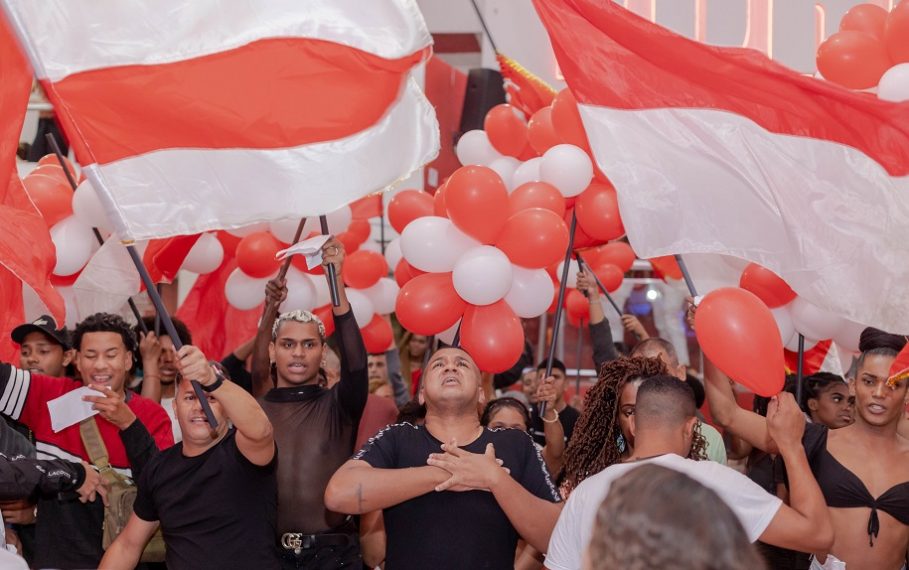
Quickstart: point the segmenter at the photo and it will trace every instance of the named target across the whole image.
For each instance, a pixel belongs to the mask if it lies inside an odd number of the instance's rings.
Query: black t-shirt
[[[559,420],[562,425],[566,443],[570,440],[572,434],[576,423],[580,416],[580,412],[576,409],[569,405],[559,412]],[[544,424],[538,413],[538,406],[534,405],[531,408],[531,428],[533,440],[537,443],[545,446],[545,439]]]
[[[230,353],[220,362],[227,372],[227,374],[231,381],[241,387],[249,393],[252,393],[252,377],[249,371],[246,371],[245,362],[236,357],[233,353]]]
[[[275,551],[275,525],[277,494],[275,473],[276,459],[266,466],[258,466],[248,461],[237,448],[235,437],[236,431],[232,428],[222,441],[201,455],[193,457],[184,457],[182,442],[164,451],[148,463],[140,478],[133,512],[145,521],[160,521],[167,549],[166,564],[170,570],[211,568],[226,569],[278,568],[280,564]]]
[[[429,493],[383,510],[387,537],[386,570],[415,569],[513,569],[518,534],[491,493],[483,491],[445,492]],[[510,471],[512,477],[533,495],[554,502],[559,501],[559,496],[550,479],[541,457],[526,433],[513,429],[485,430],[477,440],[462,448],[473,453],[483,453],[488,443],[494,443],[496,455]],[[365,461],[375,468],[408,468],[425,466],[429,454],[441,452],[441,443],[423,427],[404,423],[387,427],[367,442],[353,458]]]

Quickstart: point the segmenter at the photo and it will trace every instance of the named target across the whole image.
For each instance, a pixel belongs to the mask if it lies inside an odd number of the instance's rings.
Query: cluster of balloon
[[[841,20],[839,30],[820,45],[817,52],[817,66],[820,74],[826,79],[851,89],[863,90],[875,88],[880,99],[898,102],[909,100],[909,8],[909,2],[900,2],[889,12],[878,5],[867,3],[858,5],[849,10]]]
[[[783,388],[785,365],[783,347],[795,353],[798,349],[799,334],[805,337],[805,350],[809,350],[821,340],[832,339],[840,349],[853,353],[857,352],[860,335],[865,326],[847,320],[798,296],[786,282],[772,271],[756,263],[750,263],[740,277],[739,288],[730,287],[718,289],[707,294],[697,309],[695,327],[698,341],[708,358],[728,375],[761,395],[773,395]]]
[[[469,351],[481,369],[492,373],[508,369],[518,360],[525,343],[520,319],[539,316],[552,306],[557,286],[551,273],[568,248],[570,220],[576,213],[578,224],[573,247],[590,248],[624,236],[615,190],[593,163],[576,102],[567,89],[556,96],[551,105],[537,111],[527,120],[516,108],[504,103],[488,111],[483,129],[466,132],[455,149],[461,165],[433,195],[417,191],[402,191],[389,204],[389,221],[401,235],[385,252],[401,290],[395,312],[403,327],[418,334],[435,335],[450,343],[458,329],[462,346]],[[603,269],[603,276],[613,283],[615,277]]]
[[[388,276],[388,266],[382,254],[362,247],[369,241],[371,227],[367,218],[354,218],[350,206],[345,206],[327,215],[328,230],[343,243],[347,255],[341,277],[346,285],[347,296],[369,352],[383,352],[391,346],[393,339],[392,327],[384,316],[392,313],[399,286]],[[277,252],[288,247],[295,237],[300,219],[258,224],[225,232],[235,242],[232,247],[238,265],[225,282],[225,295],[231,306],[241,310],[255,309],[265,301],[265,284],[277,275],[282,262],[275,259]],[[287,297],[280,307],[279,311],[308,310],[319,316],[325,324],[329,335],[334,329],[329,289],[321,265],[309,270],[304,256],[293,256],[285,277],[288,291]],[[308,218],[304,224],[302,236],[306,238],[321,234],[319,218]]]

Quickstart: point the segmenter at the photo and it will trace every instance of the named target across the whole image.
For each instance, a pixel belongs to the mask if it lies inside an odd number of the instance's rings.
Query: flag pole
[[[690,294],[692,298],[696,298],[698,295],[692,279],[690,274],[684,261],[680,254],[675,254],[674,257],[678,264]]]
[[[546,365],[545,378],[551,376],[558,337],[558,333],[562,315],[568,275],[573,248],[577,225],[577,220],[576,213],[573,212],[569,232],[569,240],[564,260],[556,308],[553,323],[553,331]],[[539,413],[541,420],[546,413],[546,402],[539,403]]]
[[[45,137],[48,143],[51,147],[60,165],[63,169],[68,182],[74,194],[78,185],[73,175],[67,167],[61,150],[53,134],[54,133],[46,133]],[[143,320],[135,303],[131,297],[127,301],[132,312],[137,321],[139,327],[143,334],[148,334],[148,329]],[[104,245],[104,240],[98,229],[93,227],[92,231],[99,245]]]
[[[379,194],[380,210],[380,242],[381,252],[384,257],[386,250],[386,241],[385,218],[384,192]],[[390,268],[392,272],[395,268]]]
[[[336,270],[333,264],[328,264],[326,268],[326,273],[328,281],[332,305],[335,307],[340,307],[340,297],[338,287]],[[324,214],[319,217],[322,234],[324,235],[329,235],[327,218]]]
[[[595,281],[599,289],[615,310],[619,317],[624,316],[620,308],[597,276],[586,262],[584,262],[580,253],[576,251],[575,255],[578,261],[579,266],[582,270],[585,266],[590,270],[590,274]]]
[[[803,383],[804,365],[805,343],[805,338],[803,334],[799,333],[798,336],[797,372],[796,383],[796,398],[797,402],[801,407],[803,400]]]
[[[478,18],[486,36],[489,41],[494,53],[498,53],[498,50],[491,33],[483,16],[477,4],[476,0],[471,0],[471,3]]]
[[[292,256],[287,256],[287,257],[282,264],[277,275],[278,280],[284,279],[290,267]],[[298,224],[291,246],[299,242],[302,236],[302,234],[307,218],[303,217]]]
[[[580,396],[581,386],[581,363],[583,344],[583,336],[584,320],[583,318],[579,320],[578,331],[578,335],[576,351],[576,395]]]

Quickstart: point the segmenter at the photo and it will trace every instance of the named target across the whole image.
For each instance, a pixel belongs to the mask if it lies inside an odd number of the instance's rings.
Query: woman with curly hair
[[[655,358],[634,357],[622,358],[605,363],[600,370],[598,381],[586,394],[584,411],[576,425],[576,436],[571,439],[565,453],[565,465],[560,478],[560,490],[564,499],[586,478],[631,456],[634,448],[634,437],[631,431],[631,422],[634,415],[638,388],[644,379],[666,373],[666,367],[662,360]],[[689,459],[705,459],[705,439],[696,428]]]
[[[643,570],[655,568],[675,568],[679,570],[762,570],[766,567],[734,513],[714,491],[683,473],[654,464],[644,464],[616,479],[609,494],[596,513],[596,521],[584,564],[586,570]]]

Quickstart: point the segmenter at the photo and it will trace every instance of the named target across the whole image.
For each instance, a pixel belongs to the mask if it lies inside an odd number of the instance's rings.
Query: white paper
[[[102,394],[86,386],[84,386],[46,403],[50,414],[52,428],[54,432],[58,432],[85,419],[96,415],[98,412],[92,408],[92,402],[82,400],[83,396],[93,395],[97,396]]]
[[[276,259],[282,260],[292,255],[304,255],[307,263],[307,268],[311,270],[322,263],[322,256],[321,252],[323,245],[332,237],[329,235],[318,235],[300,242],[284,250],[279,251],[276,255]]]

